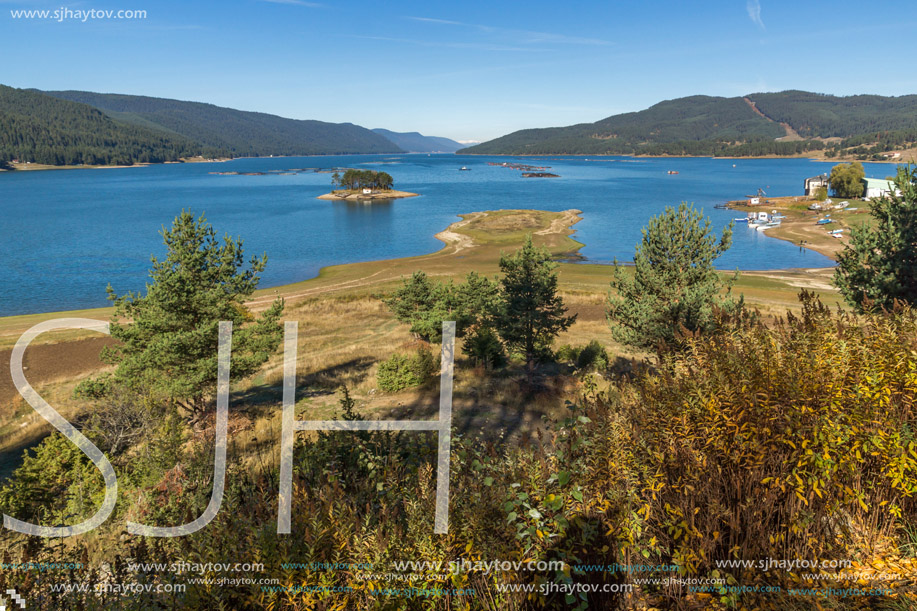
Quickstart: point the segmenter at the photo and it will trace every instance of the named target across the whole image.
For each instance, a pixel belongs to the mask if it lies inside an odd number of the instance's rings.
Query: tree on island
[[[241,239],[225,236],[221,241],[203,215],[196,220],[191,212],[183,211],[175,220],[170,230],[160,232],[168,251],[164,260],[152,257],[151,282],[147,284],[145,295],[129,293],[120,297],[108,286],[109,300],[114,302],[115,312],[111,320],[110,333],[119,343],[115,348],[103,350],[102,360],[116,366],[115,373],[81,383],[75,391],[79,396],[100,397],[119,387],[154,397],[169,405],[182,408],[197,418],[216,391],[217,371],[218,327],[220,320],[233,322],[231,376],[236,380],[253,374],[278,347],[283,333],[280,317],[284,307],[283,299],[278,299],[257,318],[244,303],[256,289],[267,260],[266,255],[251,258],[246,270]]]
[[[702,332],[711,330],[714,325],[714,306],[731,312],[742,306],[743,300],[734,301],[729,294],[737,275],[724,283],[713,265],[714,261],[731,246],[732,226],[725,228],[719,242],[711,229],[711,221],[687,203],[683,203],[676,209],[667,207],[662,214],[651,219],[635,252],[633,273],[628,273],[615,259],[612,286],[617,296],[609,294],[607,315],[613,336],[619,342],[643,349],[661,351],[677,346],[684,332]],[[722,288],[726,288],[726,296],[721,296]]]
[[[834,192],[835,196],[843,198],[858,198],[863,196],[865,187],[863,180],[865,176],[864,168],[860,162],[854,162],[853,163],[839,164],[833,167],[829,177],[829,184]]]
[[[387,172],[379,172],[368,170],[362,170],[348,169],[340,176],[336,171],[332,178],[332,185],[351,190],[358,190],[366,188],[377,190],[391,190],[393,187],[393,178]]]
[[[892,308],[896,300],[912,305],[917,305],[917,167],[900,168],[894,182],[896,191],[870,201],[870,214],[874,221],[871,225],[852,228],[850,241],[839,255],[834,281],[848,303],[860,311],[873,307]]]
[[[555,269],[558,265],[551,262],[549,253],[543,248],[537,248],[533,245],[532,236],[528,235],[522,248],[512,255],[502,255],[499,264],[503,276],[500,282],[501,302],[493,320],[495,329],[509,350],[520,352],[525,359],[528,384],[532,385],[536,363],[549,349],[555,337],[574,323],[577,315],[568,316],[563,300],[557,293],[558,278]]]

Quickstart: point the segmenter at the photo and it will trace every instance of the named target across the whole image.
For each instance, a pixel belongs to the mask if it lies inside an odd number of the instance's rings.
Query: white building
[[[884,179],[866,178],[863,179],[865,186],[864,197],[870,199],[887,195],[893,192],[900,196],[900,190],[896,189],[893,181]]]
[[[819,188],[824,187],[827,189],[829,185],[829,178],[827,174],[822,174],[822,175],[811,177],[806,179],[804,184],[805,186],[805,196],[814,196]]]

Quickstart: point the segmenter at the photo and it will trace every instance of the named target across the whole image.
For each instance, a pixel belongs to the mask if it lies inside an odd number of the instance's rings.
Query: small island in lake
[[[418,194],[393,189],[393,178],[388,173],[365,170],[348,169],[342,174],[335,172],[332,176],[332,185],[340,188],[329,193],[319,196],[319,199],[332,200],[363,200],[403,198],[417,196]]]

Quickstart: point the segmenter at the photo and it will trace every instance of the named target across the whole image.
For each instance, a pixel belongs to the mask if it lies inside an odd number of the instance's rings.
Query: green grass
[[[113,312],[113,308],[84,309],[65,311],[0,317],[0,349],[11,348],[22,334],[26,330],[39,323],[58,318],[88,318],[96,320],[108,320]],[[96,332],[76,330],[78,331],[59,331],[41,335],[35,339],[34,344],[57,342],[96,336]]]

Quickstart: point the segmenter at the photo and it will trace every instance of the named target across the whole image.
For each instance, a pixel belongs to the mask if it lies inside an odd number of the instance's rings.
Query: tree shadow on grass
[[[313,397],[333,395],[345,383],[348,387],[361,383],[368,375],[369,371],[375,362],[373,358],[365,356],[352,359],[346,362],[304,375],[298,375],[296,381],[296,400]],[[264,384],[253,386],[244,391],[233,393],[230,398],[231,404],[240,405],[255,409],[280,406],[283,399],[282,382],[275,384]]]
[[[479,438],[483,441],[498,444],[508,441],[530,443],[545,428],[543,419],[555,416],[545,405],[554,402],[559,403],[564,390],[562,379],[557,376],[556,367],[547,367],[531,386],[526,383],[524,368],[510,367],[494,372],[466,368],[457,364],[456,368],[466,378],[460,383],[456,382],[453,396],[452,425],[455,434],[468,438]],[[406,420],[437,420],[439,416],[440,388],[439,377],[435,376],[415,390],[411,398],[383,411],[377,419]]]

